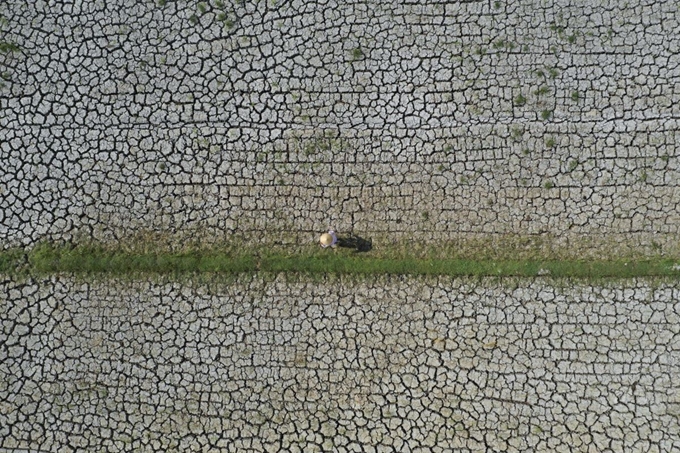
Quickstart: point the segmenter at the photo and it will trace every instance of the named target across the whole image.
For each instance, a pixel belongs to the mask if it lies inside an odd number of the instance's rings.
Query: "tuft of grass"
[[[527,101],[526,97],[521,94],[519,94],[519,95],[515,97],[514,102],[516,106],[520,107],[525,105]]]
[[[648,174],[646,170],[643,170],[640,175],[639,180],[639,181],[643,183],[647,182],[648,176]]]
[[[511,136],[513,140],[518,141],[522,138],[523,132],[522,128],[518,126],[513,126],[511,130]]]
[[[541,117],[543,120],[547,120],[551,118],[552,116],[552,111],[548,109],[545,109],[541,111]]]
[[[352,55],[352,59],[356,61],[356,60],[360,60],[364,58],[364,55],[365,57],[363,50],[359,47],[357,47],[353,49],[351,53]]]
[[[580,100],[580,95],[578,91],[573,91],[570,96],[572,101],[577,102]]]
[[[549,88],[546,86],[541,86],[536,91],[535,89],[534,94],[539,97],[541,96],[549,93]]]
[[[546,181],[543,186],[546,189],[551,189],[555,187],[555,184],[551,181]]]
[[[18,52],[22,49],[16,44],[11,42],[4,41],[0,41],[0,53],[5,54],[16,52]]]
[[[553,148],[556,144],[556,140],[552,137],[550,137],[546,139],[545,143],[546,147],[551,148]]]
[[[500,50],[498,49],[503,49],[506,45],[506,41],[502,39],[498,39],[500,40],[495,41],[492,46],[495,49]]]

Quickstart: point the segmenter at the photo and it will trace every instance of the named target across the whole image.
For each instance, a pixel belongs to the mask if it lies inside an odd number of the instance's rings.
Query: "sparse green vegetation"
[[[579,163],[577,160],[571,160],[569,163],[568,167],[568,171],[571,172],[575,170]]]
[[[355,61],[360,60],[364,58],[364,54],[363,50],[359,47],[357,47],[353,49],[351,53],[352,55],[352,59]]]
[[[412,252],[398,250],[370,251],[359,255],[348,249],[338,249],[333,252],[316,249],[296,253],[268,252],[261,249],[223,248],[187,250],[175,253],[149,247],[147,251],[125,251],[97,246],[61,246],[43,244],[28,251],[17,249],[0,252],[0,274],[38,275],[68,273],[92,275],[205,274],[226,274],[264,272],[364,274],[400,274],[423,275],[536,277],[548,273],[551,278],[560,277],[586,278],[660,276],[680,278],[680,272],[674,269],[675,261],[665,258],[643,259],[621,258],[597,261],[593,260],[561,259],[536,252],[520,252],[510,247],[493,248],[470,257],[468,252],[456,255],[453,248],[444,248],[446,256],[442,256],[442,248]]]
[[[0,53],[6,54],[15,52],[19,52],[21,50],[19,46],[14,43],[6,41],[0,41]]]
[[[497,50],[503,49],[514,50],[517,45],[513,42],[502,39],[500,39],[495,41],[492,45],[493,48]]]
[[[551,189],[555,187],[555,184],[551,181],[546,181],[543,186],[546,189]]]
[[[516,106],[520,107],[525,105],[527,101],[526,97],[521,94],[519,94],[519,95],[515,97],[514,102]]]
[[[551,148],[555,147],[556,143],[556,140],[552,137],[548,137],[545,142],[546,147]]]
[[[546,86],[542,86],[535,90],[534,93],[537,97],[540,97],[544,95],[549,93],[549,88]]]
[[[570,96],[572,101],[576,102],[580,100],[580,95],[578,91],[573,91]]]
[[[511,136],[513,139],[513,140],[517,141],[522,138],[523,133],[523,129],[518,126],[513,126],[511,130]]]
[[[546,120],[550,119],[552,116],[553,111],[546,109],[545,109],[541,111],[541,119]]]

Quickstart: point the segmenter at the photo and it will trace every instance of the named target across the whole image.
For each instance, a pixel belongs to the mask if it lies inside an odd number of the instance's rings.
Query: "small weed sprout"
[[[572,101],[577,102],[580,100],[580,95],[578,91],[573,91],[570,96]]]
[[[157,2],[158,6],[162,7],[166,5],[166,0],[158,0]]]
[[[644,169],[641,173],[639,178],[640,182],[644,183],[647,182],[648,178],[648,173]]]
[[[576,160],[571,160],[568,166],[568,171],[571,172],[575,170],[578,165],[578,161]]]
[[[556,143],[556,140],[552,137],[550,137],[546,139],[545,143],[546,147],[551,148],[555,147]]]
[[[0,41],[0,54],[7,54],[15,52],[19,52],[20,50],[19,46],[14,43],[9,42],[5,41]]]
[[[199,21],[198,17],[195,14],[191,16],[190,15],[189,20],[192,25],[197,25]]]
[[[207,10],[207,4],[203,2],[199,2],[197,7],[198,11],[202,14],[204,14]]]
[[[559,71],[557,69],[553,68],[552,67],[549,71],[549,75],[551,79],[555,79],[559,75]]]
[[[547,120],[551,118],[553,112],[550,110],[546,109],[541,111],[541,117],[543,120]]]
[[[357,47],[352,50],[352,57],[354,61],[356,61],[364,58],[364,54],[363,50],[359,47]]]
[[[570,44],[574,44],[576,41],[576,36],[575,34],[571,34],[567,39]]]
[[[445,170],[445,166],[442,164],[441,163],[438,167],[438,171],[443,172]]]
[[[514,126],[511,131],[511,137],[516,141],[517,141],[522,138],[523,133],[522,129],[520,127],[516,126]]]
[[[544,186],[545,189],[551,189],[555,187],[555,184],[551,181],[546,181],[543,186]]]
[[[527,101],[526,97],[521,94],[519,94],[519,95],[515,97],[514,102],[516,106],[520,107],[525,105]]]
[[[496,9],[500,9],[501,7],[502,6],[500,1],[495,1],[494,4],[494,8]]]
[[[549,88],[545,86],[541,86],[541,87],[534,91],[534,94],[539,97],[541,96],[549,93]]]

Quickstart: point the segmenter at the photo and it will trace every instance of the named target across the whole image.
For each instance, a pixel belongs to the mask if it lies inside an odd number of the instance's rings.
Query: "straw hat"
[[[329,246],[332,244],[333,240],[332,236],[328,233],[325,233],[320,236],[320,242],[322,245]]]

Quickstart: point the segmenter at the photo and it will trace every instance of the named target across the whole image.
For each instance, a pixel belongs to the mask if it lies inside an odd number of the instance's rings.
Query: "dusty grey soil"
[[[0,4],[2,39],[18,44],[22,51],[0,54],[3,75],[0,153],[0,246],[29,245],[43,238],[124,241],[143,234],[155,234],[172,243],[190,240],[208,243],[242,237],[251,242],[292,244],[309,243],[328,225],[372,237],[378,246],[407,238],[429,243],[483,236],[524,235],[544,236],[582,254],[591,249],[678,253],[680,164],[677,151],[680,24],[676,2],[505,2],[408,2],[263,0],[225,1],[145,1],[21,2],[13,0]]]
[[[642,281],[589,284],[538,279],[518,281],[404,278],[310,279],[275,277],[243,277],[227,283],[81,281],[61,276],[41,281],[1,282],[0,293],[9,295],[0,306],[0,447],[55,451],[343,451],[672,452],[680,448],[680,390],[678,383],[680,336],[680,290],[676,284]]]
[[[292,249],[309,246],[328,225],[372,239],[376,252],[391,245],[483,244],[484,252],[530,239],[540,248],[585,257],[621,254],[680,255],[680,161],[678,157],[680,12],[674,1],[355,1],[295,0],[193,1],[85,0],[71,3],[9,0],[0,4],[0,249],[32,245],[41,240],[94,240],[128,245],[151,239],[170,246],[237,241]],[[594,284],[531,280],[517,282],[367,278],[363,280],[294,281],[242,276],[228,284],[165,282],[89,282],[58,276],[43,281],[0,280],[0,451],[343,451],[672,452],[680,450],[679,290],[676,282],[630,281]]]

